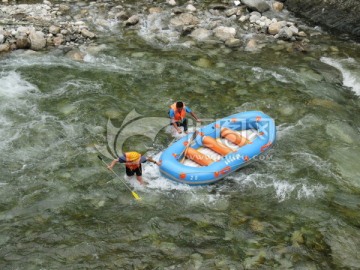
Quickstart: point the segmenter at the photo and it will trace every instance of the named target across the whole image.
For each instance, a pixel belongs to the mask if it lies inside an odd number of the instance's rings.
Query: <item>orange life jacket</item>
[[[185,103],[183,103],[183,107],[180,113],[178,111],[176,106],[176,102],[169,107],[173,110],[174,110],[174,120],[177,121],[181,121],[185,118],[186,114],[186,108]]]
[[[141,154],[137,152],[127,152],[125,153],[126,161],[125,166],[131,170],[135,170],[140,167],[140,164]]]

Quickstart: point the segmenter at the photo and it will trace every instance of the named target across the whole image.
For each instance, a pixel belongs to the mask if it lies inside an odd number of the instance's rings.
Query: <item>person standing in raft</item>
[[[190,113],[194,119],[198,122],[202,121],[194,114],[190,108],[186,106],[183,102],[179,101],[171,105],[168,113],[171,120],[171,125],[173,125],[175,129],[179,134],[182,133],[181,129],[179,128],[181,125],[184,129],[184,131],[187,135],[188,131],[188,122],[186,117],[186,113]]]
[[[153,162],[159,166],[161,164],[150,157],[146,157],[137,152],[127,152],[123,154],[125,155],[119,157],[118,159],[114,159],[111,163],[107,168],[111,170],[115,165],[117,163],[125,163],[126,173],[126,175],[130,177],[135,175],[136,174],[137,181],[141,184],[143,185],[144,183],[142,179],[142,168],[141,163],[145,163],[147,161]]]

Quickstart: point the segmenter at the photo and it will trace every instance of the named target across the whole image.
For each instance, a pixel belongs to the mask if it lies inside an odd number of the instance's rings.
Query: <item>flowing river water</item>
[[[312,41],[313,50],[305,54],[268,45],[256,52],[237,51],[221,46],[202,48],[186,48],[179,46],[158,46],[133,34],[124,39],[120,30],[113,28],[113,33],[103,36],[104,46],[98,46],[96,52],[87,54],[83,62],[73,61],[57,51],[34,53],[18,51],[0,57],[0,269],[358,269],[360,265],[360,128],[360,45],[323,34]],[[275,119],[277,128],[277,143],[267,156],[211,186],[191,187],[175,184],[161,176],[157,167],[148,163],[144,165],[145,188],[132,181],[128,182],[142,198],[141,202],[135,201],[122,182],[107,170],[97,156],[109,142],[109,138],[133,115],[147,123],[151,117],[167,118],[168,105],[179,99],[184,100],[200,118],[213,119],[248,110],[261,110]],[[173,139],[167,128],[160,130],[154,140],[143,134],[143,126],[138,125],[138,135],[126,139],[124,148],[143,151],[157,159]],[[123,178],[125,169],[119,166],[114,170]]]

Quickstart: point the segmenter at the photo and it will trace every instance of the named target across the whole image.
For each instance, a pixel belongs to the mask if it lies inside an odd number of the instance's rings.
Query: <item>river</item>
[[[20,50],[0,57],[0,176],[0,265],[2,269],[360,269],[360,154],[360,45],[325,33],[312,41],[312,48],[307,54],[276,46],[266,46],[253,53],[216,46],[190,49],[176,44],[158,45],[134,34],[124,38],[121,31],[116,28],[102,40],[105,45],[96,47],[96,52],[87,54],[83,62],[73,61],[57,51],[30,53]],[[211,120],[246,110],[261,110],[275,119],[277,128],[277,143],[267,156],[211,186],[191,187],[175,184],[161,176],[156,165],[148,163],[144,165],[145,188],[131,180],[127,183],[143,198],[136,202],[121,181],[125,175],[124,168],[118,166],[115,170],[122,179],[113,176],[96,156],[101,152],[108,163],[106,146],[111,149],[114,137],[128,120],[143,119],[143,123],[152,123],[149,119],[167,117],[168,105],[177,100],[183,100],[201,118]],[[158,160],[161,153],[173,140],[167,128],[157,130],[156,137],[151,138],[144,133],[149,127],[138,126],[137,135],[126,139],[124,149],[146,152]],[[145,25],[142,34],[148,33]]]

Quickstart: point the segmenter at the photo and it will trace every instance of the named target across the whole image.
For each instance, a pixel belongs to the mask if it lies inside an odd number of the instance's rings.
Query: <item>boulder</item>
[[[177,26],[192,25],[196,25],[199,23],[199,19],[193,15],[189,13],[183,13],[170,20],[170,24],[176,27]]]
[[[261,13],[262,13],[269,10],[270,8],[270,6],[265,2],[267,1],[261,0],[242,0],[241,2],[248,7],[248,9],[252,10],[253,11],[257,11]]]
[[[0,44],[0,53],[5,52],[11,51],[10,50],[10,45],[7,43],[3,44]]]
[[[52,24],[49,28],[49,33],[56,35],[56,34],[60,33],[60,29],[61,31],[60,27],[53,25]]]
[[[93,38],[96,36],[94,33],[85,28],[81,30],[81,33],[83,37],[92,39]]]
[[[206,40],[212,35],[212,31],[203,28],[200,28],[196,29],[189,35],[196,40],[201,41]]]
[[[30,43],[31,41],[31,46],[30,48],[35,51],[41,50],[41,49],[45,48],[46,44],[46,40],[44,36],[44,33],[40,31],[36,31],[32,30],[29,35]]]
[[[272,4],[272,6],[273,10],[279,12],[283,10],[284,6],[284,4],[280,2],[276,1]]]
[[[139,17],[140,16],[134,15],[130,17],[125,23],[126,26],[136,25],[139,21]]]
[[[360,40],[360,1],[356,0],[338,0],[334,1],[320,0],[287,0],[285,3],[286,8],[294,13],[298,16],[305,18],[315,24],[322,26],[335,33],[347,33],[353,36],[356,40]]]
[[[232,27],[218,26],[213,31],[215,36],[219,39],[223,41],[225,41],[229,39],[234,38],[236,34],[236,29]]]
[[[31,43],[28,37],[26,36],[22,36],[18,38],[17,37],[16,44],[16,48],[19,49],[29,49],[31,47]]]

